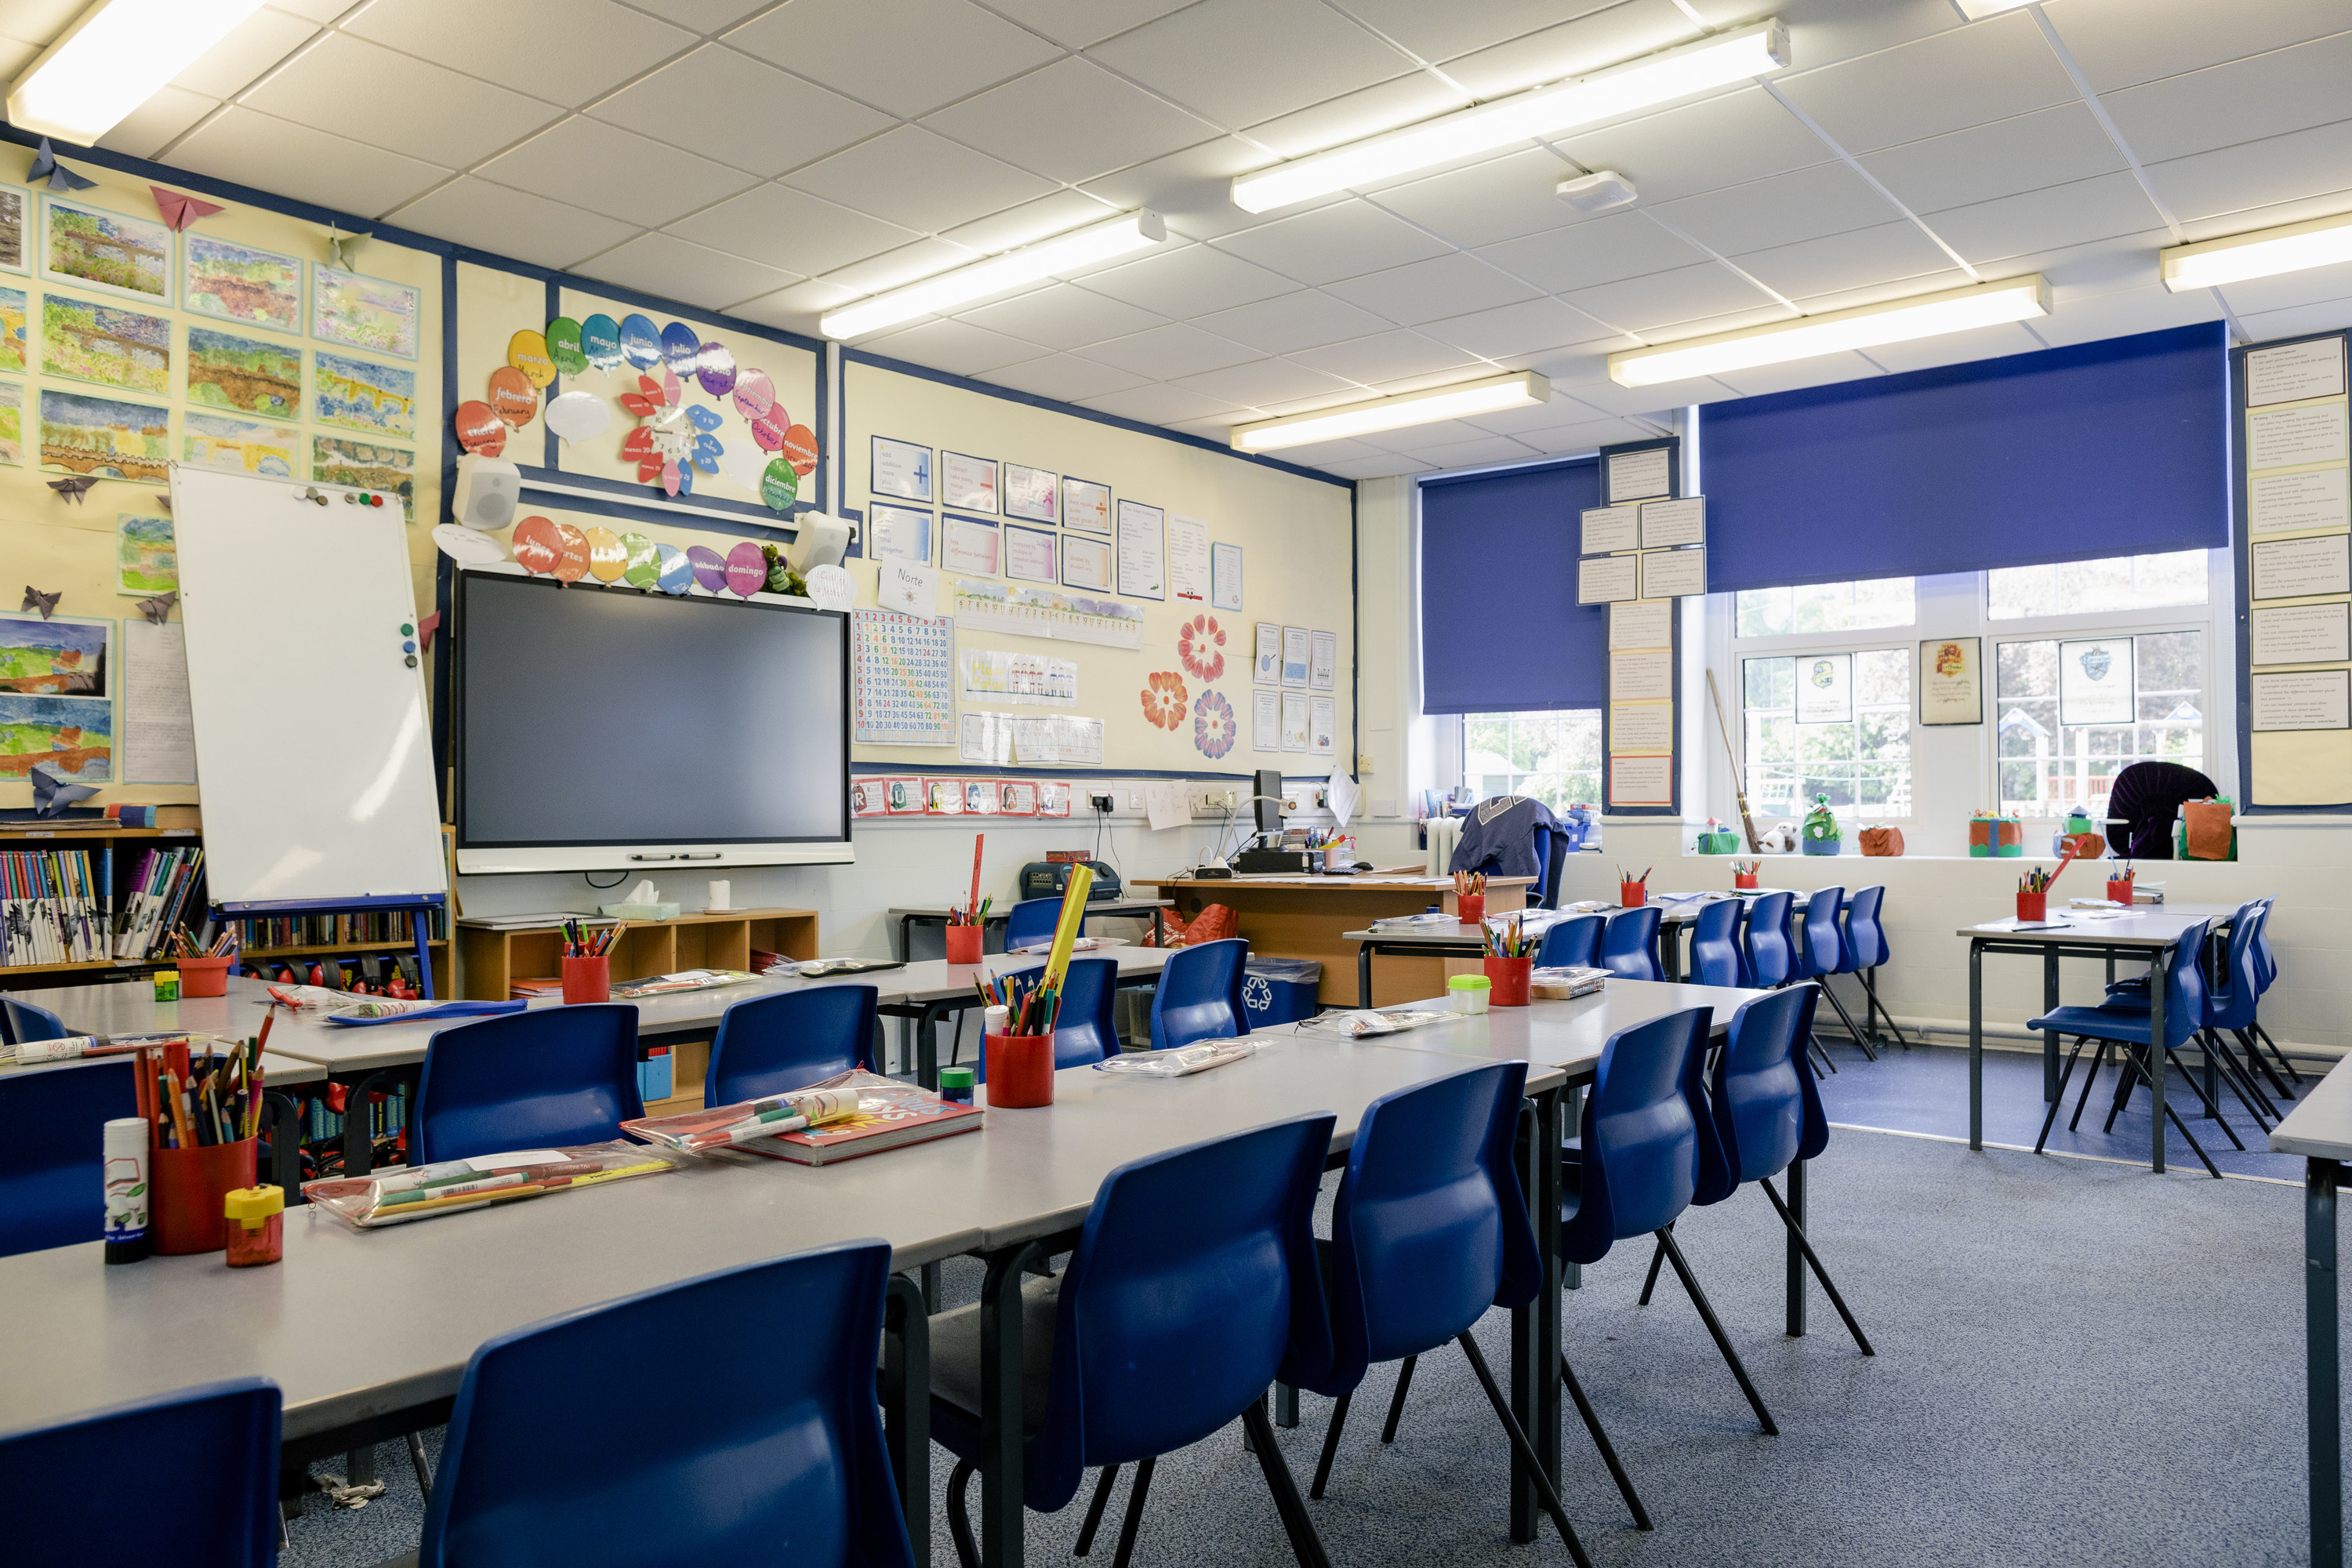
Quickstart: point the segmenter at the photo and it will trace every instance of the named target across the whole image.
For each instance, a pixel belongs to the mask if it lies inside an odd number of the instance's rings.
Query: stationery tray
[[[658,1151],[616,1140],[592,1145],[516,1151],[382,1173],[367,1178],[327,1178],[302,1184],[308,1204],[356,1229],[371,1229],[521,1201],[599,1184],[675,1170],[677,1163]],[[433,1196],[411,1198],[404,1194],[421,1192]]]

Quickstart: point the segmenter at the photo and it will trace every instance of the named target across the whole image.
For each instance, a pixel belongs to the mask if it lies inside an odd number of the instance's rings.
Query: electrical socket
[[[1221,816],[1233,800],[1233,792],[1210,789],[1200,792],[1196,804],[1196,810],[1201,816]]]
[[[1129,789],[1128,793],[1127,809],[1132,812],[1140,812],[1143,807],[1142,796],[1139,791]]]
[[[1108,815],[1114,809],[1114,796],[1108,793],[1094,795],[1089,797],[1093,808],[1097,814]]]

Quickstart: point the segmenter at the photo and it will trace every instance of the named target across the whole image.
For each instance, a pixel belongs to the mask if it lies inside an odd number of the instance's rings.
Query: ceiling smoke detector
[[[1555,195],[1583,214],[1603,212],[1632,204],[1638,198],[1633,181],[1614,171],[1601,171],[1583,176],[1560,182],[1556,187]]]

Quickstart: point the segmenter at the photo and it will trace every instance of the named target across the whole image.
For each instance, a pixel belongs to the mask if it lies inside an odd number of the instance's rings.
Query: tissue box
[[[1707,855],[1730,855],[1739,853],[1741,846],[1738,834],[1728,831],[1703,832],[1696,835],[1697,853]]]
[[[635,921],[655,921],[674,920],[679,916],[680,905],[677,901],[664,901],[656,903],[643,903],[628,902],[599,905],[599,912],[605,917]]]

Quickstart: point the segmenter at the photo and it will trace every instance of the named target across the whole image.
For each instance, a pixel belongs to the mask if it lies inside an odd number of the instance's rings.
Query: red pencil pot
[[[241,1142],[185,1149],[153,1148],[150,1150],[153,1250],[160,1255],[182,1255],[220,1251],[226,1246],[226,1198],[229,1193],[256,1184],[257,1138]]]
[[[184,998],[225,997],[228,973],[236,962],[234,957],[223,956],[215,958],[184,958],[178,961],[177,966],[181,975],[181,995]]]
[[[1530,982],[1533,956],[1505,957],[1489,954],[1483,959],[1485,973],[1490,984],[1489,1006],[1528,1006],[1530,1001]]]
[[[562,962],[562,997],[565,1004],[601,1003],[610,999],[610,955],[593,956],[565,956]]]
[[[978,964],[982,961],[983,926],[951,924],[944,928],[945,961],[951,964],[967,965]]]
[[[1621,904],[1627,908],[1640,907],[1648,901],[1646,882],[1621,882]]]
[[[1470,895],[1457,895],[1455,900],[1457,918],[1462,923],[1475,925],[1484,921],[1486,910],[1486,897],[1482,894]]]
[[[991,1109],[1036,1108],[1052,1105],[1054,1099],[1055,1071],[1053,1036],[1049,1035],[1017,1036],[991,1034],[984,1037],[987,1106]]]
[[[2046,919],[2047,893],[2020,891],[2016,896],[2016,918],[2021,921],[2040,921]]]
[[[2134,902],[2134,879],[2129,876],[2120,879],[2111,878],[2107,879],[2105,897],[2110,900],[2127,906]]]
[[[1759,873],[1734,871],[1733,885],[1736,889],[1755,889],[1760,887]]]

